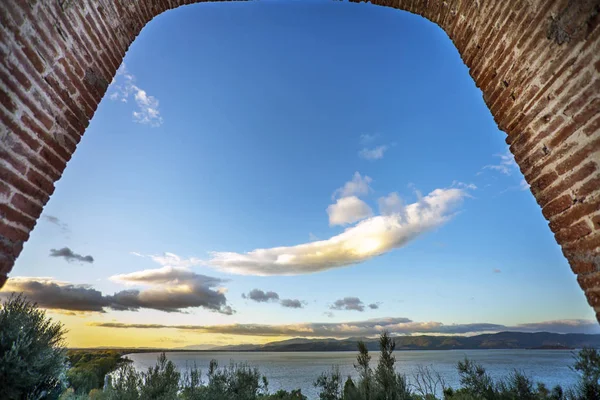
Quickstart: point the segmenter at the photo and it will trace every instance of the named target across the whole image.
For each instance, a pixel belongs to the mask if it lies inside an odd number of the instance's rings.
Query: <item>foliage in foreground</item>
[[[457,366],[461,387],[455,390],[447,386],[440,375],[428,367],[419,367],[413,376],[410,385],[406,376],[396,373],[394,366],[396,360],[393,354],[395,344],[385,331],[380,338],[380,357],[375,371],[370,368],[370,355],[362,342],[358,342],[358,351],[357,362],[354,366],[360,376],[355,383],[349,376],[343,386],[339,370],[335,367],[328,373],[322,374],[314,384],[321,389],[319,396],[319,400],[437,400],[439,392],[444,394],[442,400],[600,400],[600,353],[595,349],[583,349],[576,356],[572,369],[579,374],[579,382],[573,387],[565,390],[560,386],[549,389],[542,383],[536,383],[523,373],[515,370],[505,378],[494,381],[481,365],[467,359],[459,362]]]
[[[145,372],[138,373],[130,363],[119,366],[114,375],[108,378],[106,387],[103,391],[94,393],[94,399],[101,400],[134,400],[149,399],[172,400],[227,400],[231,399],[248,400],[307,400],[299,390],[289,392],[281,390],[273,394],[268,394],[268,383],[266,377],[261,376],[257,368],[252,368],[245,364],[231,364],[227,367],[219,367],[215,360],[211,361],[207,375],[207,383],[203,381],[202,373],[196,366],[187,369],[183,376],[177,370],[174,364],[162,352],[155,366],[150,368]],[[71,400],[80,399],[73,392],[63,395],[63,400]]]
[[[121,400],[306,400],[300,390],[269,393],[267,380],[257,369],[244,364],[219,367],[215,360],[211,361],[205,380],[197,367],[188,368],[182,375],[164,353],[160,355],[155,366],[144,372],[139,372],[116,351],[70,351],[67,358],[63,339],[65,332],[62,324],[54,322],[41,310],[21,296],[13,296],[2,304],[0,311],[0,384],[2,399]],[[411,384],[406,376],[395,372],[395,341],[385,332],[379,337],[380,357],[374,369],[370,365],[371,357],[364,343],[359,342],[355,368],[359,374],[355,382],[350,376],[344,381],[337,367],[317,378],[314,385],[320,389],[319,396],[320,400],[436,400],[441,392],[444,400],[600,400],[600,353],[595,349],[582,349],[576,356],[572,368],[579,376],[579,381],[572,388],[564,389],[559,386],[550,389],[541,383],[536,383],[524,374],[516,370],[504,379],[494,380],[481,365],[467,359],[457,364],[461,387],[457,389],[448,388],[439,374],[427,367],[419,367],[412,377]]]
[[[66,355],[63,339],[65,332],[64,327],[59,323],[47,317],[45,313],[23,297],[14,295],[4,301],[0,309],[0,384],[3,399],[56,399],[65,387]]]

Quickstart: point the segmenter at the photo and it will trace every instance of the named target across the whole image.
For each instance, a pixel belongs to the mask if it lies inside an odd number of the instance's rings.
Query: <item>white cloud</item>
[[[371,148],[363,148],[363,149],[359,151],[359,157],[360,157],[367,160],[375,160],[382,159],[384,156],[385,151],[389,148],[387,145],[381,145],[376,147],[369,149]]]
[[[389,215],[401,213],[404,210],[403,203],[399,196],[395,191],[387,196],[378,198],[378,202],[380,214],[385,215]]]
[[[338,199],[335,204],[328,206],[327,211],[329,218],[329,226],[350,224],[371,216],[373,213],[370,207],[366,203],[355,196],[350,196]]]
[[[127,103],[132,95],[137,106],[137,110],[132,112],[134,122],[145,124],[155,127],[159,126],[163,123],[163,119],[160,114],[159,107],[159,101],[155,97],[150,95],[144,90],[134,84],[135,76],[128,72],[124,62],[117,72],[116,76],[113,80],[114,92],[108,96],[112,100]]]
[[[293,246],[258,249],[246,253],[226,252],[212,252],[207,265],[229,273],[248,275],[293,275],[317,272],[358,263],[401,247],[422,234],[441,225],[451,219],[457,206],[467,194],[461,189],[455,188],[437,189],[417,201],[387,215],[375,216],[365,219],[341,233],[326,240],[305,243]]]
[[[345,183],[343,187],[337,189],[333,194],[332,198],[341,197],[346,197],[354,195],[367,195],[371,191],[370,184],[373,180],[368,176],[361,176],[359,172],[355,172],[351,181]]]

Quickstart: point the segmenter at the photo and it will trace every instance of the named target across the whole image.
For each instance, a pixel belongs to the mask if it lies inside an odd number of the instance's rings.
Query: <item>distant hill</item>
[[[600,348],[600,335],[582,334],[561,334],[544,332],[534,333],[510,332],[500,332],[493,334],[484,334],[470,337],[458,336],[399,336],[395,338],[397,350],[433,350],[474,349],[576,349],[584,347],[593,347]],[[284,352],[321,351],[356,351],[356,342],[362,338],[336,339],[331,338],[325,339],[306,339],[299,338],[258,345],[249,344],[215,347],[209,351],[263,351]],[[379,351],[377,339],[363,339],[370,351]],[[186,346],[188,350],[199,349],[195,346]]]

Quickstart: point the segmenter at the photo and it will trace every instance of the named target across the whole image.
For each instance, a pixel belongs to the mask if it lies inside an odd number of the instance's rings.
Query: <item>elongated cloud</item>
[[[227,281],[195,273],[186,268],[165,266],[165,267],[112,276],[110,279],[123,284],[149,286],[150,288],[142,291],[132,290],[120,292],[114,296],[118,298],[118,303],[132,308],[152,308],[164,311],[171,312],[193,307],[201,307],[226,314],[232,314],[233,310],[227,304],[223,288],[218,286]]]
[[[329,218],[329,226],[340,225],[344,225],[356,222],[373,215],[373,213],[370,207],[366,203],[355,196],[351,196],[338,199],[335,204],[330,205],[327,209],[327,211]]]
[[[39,307],[47,309],[83,312],[104,312],[104,308],[111,308],[111,301],[99,291],[88,285],[76,285],[44,277],[35,278],[31,277],[11,277],[0,291],[0,298],[4,299],[9,298],[12,294],[23,293],[29,300],[37,303]]]
[[[73,252],[69,247],[65,247],[60,249],[50,249],[50,257],[64,258],[68,262],[76,261],[89,263],[93,263],[95,261],[91,255],[84,256]]]
[[[258,249],[246,253],[226,252],[212,252],[207,264],[225,272],[246,275],[293,275],[311,273],[356,264],[405,245],[419,236],[443,224],[452,218],[456,208],[467,194],[464,190],[457,188],[436,189],[415,203],[409,204],[388,215],[380,215],[365,219],[341,233],[326,240],[316,241],[293,246]]]
[[[439,334],[458,335],[505,331],[524,332],[586,333],[591,334],[600,333],[600,327],[595,320],[564,320],[506,326],[501,324],[485,323],[457,324],[448,325],[438,322],[415,322],[408,318],[397,317],[372,319],[361,321],[333,323],[310,323],[279,325],[251,324],[211,325],[178,325],[156,324],[131,324],[116,322],[93,322],[88,325],[101,327],[129,329],[176,329],[201,333],[215,333],[248,336],[289,336],[312,337],[330,337],[343,338],[361,336],[371,337],[379,335],[384,329],[393,335],[430,334]]]
[[[222,289],[216,287],[225,281],[219,279],[182,271],[174,271],[170,277],[164,270],[157,273],[147,273],[147,280],[143,279],[142,273],[137,273],[112,277],[117,281],[135,284],[145,284],[152,287],[144,290],[133,289],[120,291],[108,296],[88,285],[77,285],[48,278],[24,277],[11,277],[0,291],[0,298],[6,298],[15,293],[23,293],[29,300],[37,303],[40,308],[66,311],[83,312],[103,312],[107,309],[137,311],[141,309],[153,309],[168,312],[181,312],[194,307],[200,307],[213,311],[229,315],[234,312],[228,304]]]

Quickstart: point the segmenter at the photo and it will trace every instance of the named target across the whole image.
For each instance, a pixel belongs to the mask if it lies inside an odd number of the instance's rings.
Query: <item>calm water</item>
[[[573,362],[573,352],[560,350],[451,350],[449,351],[406,351],[396,352],[397,370],[406,374],[409,378],[419,365],[432,367],[441,374],[448,386],[459,387],[459,382],[456,367],[457,362],[467,357],[483,365],[493,378],[504,376],[516,368],[523,371],[531,377],[551,387],[558,384],[564,387],[569,386],[575,382],[577,375],[568,368]],[[175,363],[182,370],[195,363],[205,373],[211,359],[216,359],[220,365],[228,365],[230,361],[245,362],[260,369],[261,373],[267,376],[271,393],[281,388],[288,390],[299,388],[310,399],[317,399],[317,392],[313,386],[314,381],[320,373],[329,370],[332,365],[338,365],[343,376],[356,376],[353,366],[357,352],[181,352],[167,353],[167,357]],[[127,355],[133,361],[136,369],[143,370],[155,364],[158,353],[140,353]],[[376,365],[378,355],[373,351],[372,366]]]

